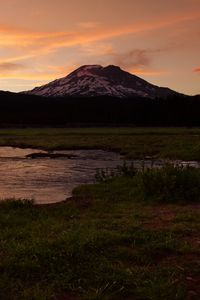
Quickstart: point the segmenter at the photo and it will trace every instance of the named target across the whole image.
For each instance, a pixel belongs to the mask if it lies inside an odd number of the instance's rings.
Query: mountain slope
[[[58,79],[54,81],[40,87],[37,87],[30,91],[23,93],[48,97],[80,96],[92,97],[97,96],[108,96],[120,98],[132,97],[136,96],[152,98],[159,97],[165,97],[169,95],[173,95],[177,93],[167,88],[165,88],[156,86],[138,77],[120,69],[120,67],[109,65],[111,66],[104,67],[97,65],[87,65],[81,67],[74,71],[64,78]]]

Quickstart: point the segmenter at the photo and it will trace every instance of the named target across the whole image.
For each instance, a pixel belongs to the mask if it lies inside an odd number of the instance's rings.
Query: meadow
[[[134,128],[53,128],[42,128],[9,129],[0,129],[0,146],[9,146],[32,147],[51,150],[56,149],[101,149],[119,152],[125,156],[125,158],[163,158],[189,160],[200,160],[200,128],[138,128]]]
[[[59,204],[38,206],[28,200],[0,202],[0,234],[1,240],[0,257],[0,299],[9,300],[148,300],[198,300],[200,296],[200,241],[199,237],[200,223],[200,170],[191,167],[183,168],[168,164],[161,169],[136,171],[134,168],[125,166],[112,176],[99,172],[97,184],[78,187],[73,192],[73,197],[67,201]],[[199,159],[200,129],[170,128],[145,128],[94,129],[4,129],[0,131],[1,145],[6,145],[52,149],[89,148],[98,148],[118,151],[128,157],[134,158],[148,156],[182,159]]]

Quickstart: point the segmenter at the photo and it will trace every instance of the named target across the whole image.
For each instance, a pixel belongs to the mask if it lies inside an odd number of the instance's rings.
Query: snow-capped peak
[[[74,71],[64,78],[58,79],[50,83],[27,92],[25,93],[49,97],[79,96],[109,96],[121,98],[138,96],[154,98],[158,96],[162,96],[166,97],[168,95],[175,93],[175,92],[169,89],[155,86],[142,79],[123,70],[117,66],[111,65],[104,67],[100,65],[85,65],[80,67]]]
[[[79,68],[73,72],[72,71],[71,75],[76,74],[77,77],[87,76],[91,76],[94,77],[95,75],[95,71],[99,70],[103,67],[99,65],[86,65],[84,66],[83,66]]]

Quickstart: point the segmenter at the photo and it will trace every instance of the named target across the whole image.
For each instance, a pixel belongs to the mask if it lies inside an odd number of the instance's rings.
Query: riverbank
[[[101,184],[83,186],[74,190],[72,199],[66,202],[52,205],[36,206],[28,201],[20,202],[15,201],[0,203],[0,235],[1,239],[0,258],[0,298],[6,300],[120,300],[199,300],[200,296],[200,246],[199,233],[200,229],[199,184],[199,175],[192,172],[192,177],[185,175],[181,177],[182,188],[171,180],[170,190],[164,189],[169,194],[154,193],[159,190],[158,180],[163,177],[158,175],[147,177],[153,181],[154,190],[150,190],[152,198],[144,199],[143,193],[134,194],[132,178],[125,176],[106,181],[100,173]],[[170,128],[140,128],[56,129],[0,129],[0,145],[17,146],[49,150],[56,149],[100,149],[113,150],[131,158],[168,158],[188,160],[200,160],[200,129]]]
[[[73,197],[70,201],[51,206],[34,206],[29,201],[0,203],[1,245],[1,265],[0,298],[6,300],[37,300],[42,299],[69,300],[126,300],[162,300],[198,300],[200,296],[200,242],[199,238],[200,218],[199,191],[193,188],[192,181],[187,187],[191,193],[191,197],[180,201],[179,186],[186,180],[187,176],[179,176],[183,171],[175,169],[179,173],[177,181],[168,189],[178,198],[171,199],[170,194],[166,188],[162,195],[169,198],[155,197],[144,199],[138,196],[144,194],[139,190],[134,188],[135,180],[133,174],[107,179],[98,184],[82,186],[74,190]],[[195,180],[199,180],[199,170],[193,170],[197,176]],[[163,179],[169,173],[163,172]]]
[[[200,160],[200,128],[37,128],[28,128],[24,129],[0,129],[0,146],[9,146],[41,149],[48,150],[94,149],[100,149],[114,151],[124,155],[125,158],[136,159],[153,158],[164,158],[186,160]]]

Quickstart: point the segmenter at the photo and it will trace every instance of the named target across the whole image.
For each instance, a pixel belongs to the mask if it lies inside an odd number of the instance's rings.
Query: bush
[[[178,165],[167,164],[161,168],[141,168],[141,170],[136,170],[133,165],[129,166],[125,164],[117,169],[115,172],[109,172],[109,170],[104,171],[102,170],[98,171],[96,178],[98,182],[108,182],[109,188],[112,191],[113,195],[117,194],[117,195],[121,194],[123,188],[124,198],[148,201],[165,202],[195,202],[200,201],[200,170],[196,168],[188,166],[186,167]]]
[[[30,199],[18,199],[12,198],[14,199],[6,199],[0,203],[0,205],[6,207],[16,209],[21,208],[19,209],[26,208],[31,208],[34,204],[34,200]]]
[[[97,169],[96,171],[95,178],[97,182],[104,182],[108,181],[113,178],[118,177],[124,176],[133,177],[137,174],[138,170],[135,168],[133,163],[130,165],[126,165],[128,164],[124,161],[123,165],[121,166],[117,166],[117,168],[113,170],[107,169]]]
[[[145,200],[151,200],[163,202],[192,202],[200,200],[200,170],[193,167],[176,166],[168,164],[163,167],[159,169],[157,168],[151,169],[147,169],[137,173],[137,176],[135,177],[136,191],[137,196]]]

